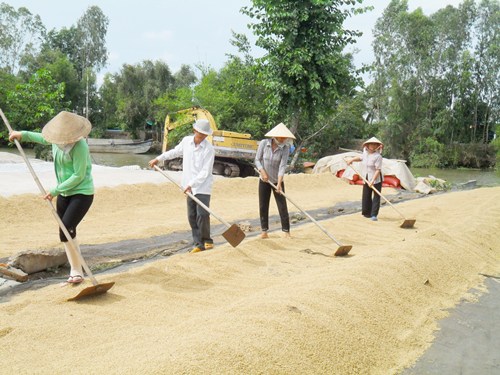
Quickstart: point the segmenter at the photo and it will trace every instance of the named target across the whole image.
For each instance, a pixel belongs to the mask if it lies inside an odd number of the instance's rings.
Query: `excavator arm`
[[[193,107],[168,114],[165,121],[162,149],[162,153],[166,151],[168,147],[168,142],[169,132],[177,128],[185,125],[192,124],[199,119],[204,119],[208,120],[213,131],[212,135],[206,138],[213,145],[215,152],[215,158],[213,170],[213,174],[223,175],[229,177],[243,177],[255,174],[251,163],[255,157],[258,144],[256,140],[251,139],[251,134],[222,130],[218,130],[217,126],[213,117],[207,110],[199,107]],[[162,167],[172,170],[182,170],[182,159],[179,158],[166,161]]]
[[[176,128],[187,124],[191,124],[200,119],[205,119],[209,121],[211,129],[214,131],[218,130],[214,119],[212,115],[206,110],[202,108],[198,107],[192,107],[187,109],[181,110],[167,115],[165,122],[164,129],[164,134],[162,148],[162,152],[166,151],[168,147],[168,136],[170,131]]]

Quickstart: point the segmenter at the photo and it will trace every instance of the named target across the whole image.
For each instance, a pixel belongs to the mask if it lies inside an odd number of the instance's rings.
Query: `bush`
[[[442,167],[442,158],[444,147],[443,145],[433,138],[428,137],[421,142],[411,151],[410,156],[410,162],[413,167],[425,168]]]
[[[443,145],[431,138],[428,138],[410,153],[410,159],[412,167],[429,168],[458,168],[456,167],[487,169],[495,166],[498,153],[498,147],[493,142],[489,144],[478,143]]]

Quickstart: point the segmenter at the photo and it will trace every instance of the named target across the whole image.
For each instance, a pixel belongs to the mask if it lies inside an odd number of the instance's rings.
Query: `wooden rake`
[[[339,246],[336,250],[334,254],[336,256],[343,256],[347,255],[352,248],[352,245],[343,245],[321,225],[308,213],[299,206],[288,196],[283,192],[280,193],[288,200],[298,209],[304,214],[316,225],[331,239]],[[274,189],[277,190],[276,185],[269,181],[266,182]],[[256,167],[255,169],[260,177],[260,172]]]
[[[71,250],[76,254],[93,285],[83,289],[74,297],[68,299],[68,301],[72,301],[79,300],[85,297],[88,297],[105,293],[115,284],[114,282],[104,283],[100,284],[93,275],[83,257],[78,250],[73,240],[66,227],[60,218],[51,200],[45,200],[51,210],[51,211],[59,226],[68,240]],[[43,196],[47,194],[30,163],[19,142],[15,139],[14,141],[17,147],[33,177],[39,189]],[[13,131],[9,123],[2,110],[0,108],[0,114],[10,133]]]
[[[363,179],[364,183],[371,187],[372,190],[382,198],[402,217],[404,221],[403,222],[400,226],[402,228],[413,228],[414,225],[416,221],[416,219],[407,219],[394,205],[373,186],[371,186],[364,176],[357,171],[352,165],[348,164],[351,169]]]
[[[202,202],[192,194],[186,192],[185,194],[187,195],[208,212],[216,218],[228,228],[221,235],[234,247],[236,247],[242,242],[246,235],[237,224],[230,224],[226,221],[217,215],[208,207]],[[154,169],[159,172],[163,175],[173,183],[184,193],[184,189],[171,177],[156,165],[155,164]]]

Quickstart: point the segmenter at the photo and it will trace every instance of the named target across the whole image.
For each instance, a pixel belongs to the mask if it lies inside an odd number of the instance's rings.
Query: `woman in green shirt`
[[[56,208],[58,214],[71,236],[76,247],[75,251],[81,252],[76,237],[76,228],[88,211],[93,201],[94,193],[94,185],[91,173],[92,167],[89,149],[84,138],[90,133],[91,125],[87,119],[73,113],[62,111],[45,125],[40,133],[25,131],[12,131],[9,136],[10,141],[17,139],[18,141],[39,143],[46,145],[52,144],[52,149],[57,185],[45,195],[44,199],[51,200],[57,196]],[[68,240],[60,228],[59,236],[64,245],[71,269],[68,283],[79,283],[83,281],[83,274],[82,265],[78,256],[68,244]]]

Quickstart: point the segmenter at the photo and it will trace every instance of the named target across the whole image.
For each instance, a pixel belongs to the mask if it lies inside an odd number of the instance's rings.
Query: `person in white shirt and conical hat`
[[[290,237],[290,222],[286,198],[280,193],[285,192],[285,187],[283,179],[285,174],[288,159],[290,152],[290,141],[295,138],[292,132],[282,123],[280,123],[264,135],[269,138],[262,140],[259,144],[255,160],[255,164],[260,174],[259,186],[258,190],[259,196],[259,208],[261,227],[261,238],[268,238],[269,222],[269,209],[271,190],[274,196],[278,209],[281,221],[281,226],[285,237]],[[277,190],[273,190],[268,181],[272,182],[277,188]]]
[[[369,184],[363,184],[362,200],[362,214],[364,217],[369,218],[373,221],[377,221],[377,218],[380,207],[380,197],[372,188],[372,186],[380,192],[381,192],[383,179],[382,174],[382,163],[383,159],[381,153],[383,147],[383,143],[375,137],[372,137],[363,143],[363,152],[362,156],[356,156],[347,161],[348,166],[355,161],[362,161],[363,169],[361,173],[365,174],[365,177]]]

